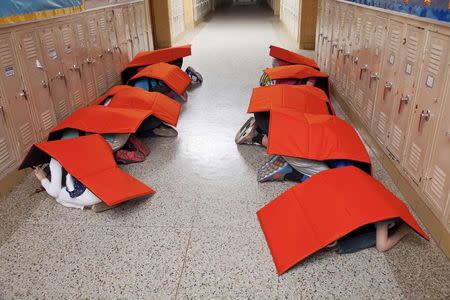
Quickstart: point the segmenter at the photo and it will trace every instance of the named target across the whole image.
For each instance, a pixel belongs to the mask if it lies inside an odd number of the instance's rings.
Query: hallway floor
[[[268,9],[254,6],[243,6],[220,11],[200,26],[192,36],[193,56],[185,60],[184,67],[191,65],[202,73],[205,80],[202,86],[190,92],[188,103],[184,105],[176,138],[155,138],[148,142],[152,152],[144,163],[123,167],[131,174],[155,189],[157,193],[149,199],[129,202],[112,210],[101,213],[64,208],[42,193],[32,195],[40,185],[31,175],[7,197],[0,199],[0,299],[37,298],[63,299],[68,298],[138,299],[193,298],[254,298],[259,299],[290,298],[416,299],[421,298],[444,299],[450,297],[450,263],[433,241],[428,243],[411,233],[388,253],[380,253],[374,248],[343,256],[332,252],[321,252],[304,261],[279,278],[256,216],[256,211],[292,185],[292,183],[256,183],[256,169],[268,159],[264,149],[256,146],[237,146],[234,142],[235,133],[249,116],[246,111],[252,88],[257,86],[262,69],[271,65],[268,46],[273,44],[294,48]],[[402,196],[374,156],[374,175],[397,195]],[[336,102],[335,109],[345,118]]]

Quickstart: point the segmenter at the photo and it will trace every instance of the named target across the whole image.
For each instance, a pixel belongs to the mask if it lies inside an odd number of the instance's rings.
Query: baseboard
[[[331,86],[331,92],[334,98],[340,105],[349,118],[351,119],[352,123],[367,143],[369,144],[384,167],[393,180],[397,187],[414,210],[417,215],[426,227],[440,248],[450,260],[450,234],[445,227],[426,204],[420,194],[413,188],[409,182],[398,169],[381,147],[371,135],[359,117],[348,105],[338,93]]]
[[[21,171],[16,170],[9,173],[6,176],[0,180],[0,196],[4,196],[8,194],[14,186],[23,181],[26,176],[30,173],[30,170],[26,169],[27,170],[19,170]]]

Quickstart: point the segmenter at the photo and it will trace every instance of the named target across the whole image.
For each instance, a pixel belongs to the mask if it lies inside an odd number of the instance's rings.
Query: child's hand
[[[36,167],[36,170],[35,168],[34,173],[38,180],[41,181],[47,177],[45,172],[44,172],[42,168],[38,167]]]

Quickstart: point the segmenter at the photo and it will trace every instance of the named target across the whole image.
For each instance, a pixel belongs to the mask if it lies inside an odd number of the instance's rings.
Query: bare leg
[[[377,250],[382,252],[386,251],[390,249],[394,246],[409,232],[409,226],[405,223],[401,224],[395,233],[390,236],[389,237],[388,222],[377,222],[376,225],[376,246]]]
[[[262,145],[266,147],[267,147],[268,142],[268,138],[267,135],[264,135],[262,139]]]

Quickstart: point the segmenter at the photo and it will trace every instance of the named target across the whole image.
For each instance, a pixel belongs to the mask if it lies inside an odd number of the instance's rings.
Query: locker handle
[[[44,88],[48,88],[49,86],[48,81],[44,80],[41,81],[41,86]]]
[[[402,95],[400,99],[400,101],[398,110],[398,114],[400,114],[402,106],[405,104],[407,104],[410,100],[410,96],[408,95]]]
[[[28,100],[28,96],[26,91],[27,90],[23,89],[22,90],[19,94],[19,96],[25,98],[25,100]]]
[[[112,53],[113,51],[109,48],[105,51],[108,53]]]
[[[78,66],[74,64],[71,68],[70,66],[70,70],[73,71],[80,71],[80,66]]]
[[[344,50],[343,48],[339,48],[338,50],[337,48],[337,57],[339,58],[341,52],[345,51]]]
[[[2,106],[0,106],[0,109],[2,116],[3,119],[6,120],[4,107]]]
[[[422,113],[421,111],[418,127],[418,131],[421,132],[422,130],[422,126],[424,121],[429,121],[432,115],[430,110],[422,110]]]
[[[379,78],[379,77],[378,73],[374,73],[370,75],[369,84],[369,88],[372,88],[372,81],[374,80],[378,80]]]
[[[362,79],[362,75],[363,71],[367,71],[368,70],[368,66],[366,63],[364,66],[360,68],[360,74],[359,78],[360,80]]]
[[[356,64],[358,64],[359,60],[359,57],[354,57],[353,59],[353,63]]]
[[[386,83],[384,87],[383,98],[381,99],[385,100],[387,93],[387,91],[391,91],[393,86],[393,83],[391,82],[386,82]]]

